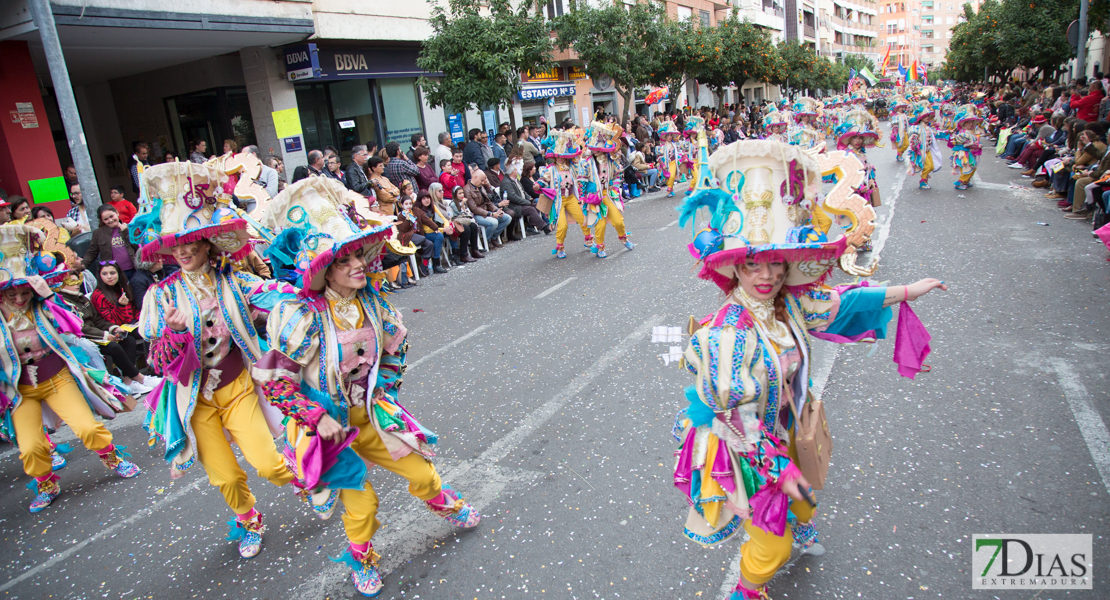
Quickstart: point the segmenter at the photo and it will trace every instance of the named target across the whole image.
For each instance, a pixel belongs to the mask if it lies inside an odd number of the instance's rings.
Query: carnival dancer
[[[948,141],[948,145],[952,150],[951,161],[953,169],[952,174],[959,177],[954,183],[955,188],[959,190],[966,190],[972,187],[971,180],[977,168],[978,157],[982,154],[979,129],[982,120],[973,104],[964,104],[955,112],[954,119],[956,131]]]
[[[855,156],[863,166],[865,177],[864,182],[857,188],[856,192],[873,206],[877,207],[881,205],[875,167],[868,162],[866,154],[867,149],[876,146],[882,134],[878,120],[867,111],[862,108],[858,108],[849,112],[844,118],[836,133],[837,141],[837,149],[849,152]]]
[[[674,432],[679,444],[673,481],[690,503],[684,535],[705,546],[731,539],[742,527],[751,538],[741,547],[740,574],[732,600],[766,598],[765,585],[789,559],[793,544],[810,553],[821,553],[814,519],[816,506],[810,485],[822,486],[830,448],[821,453],[795,444],[795,423],[824,423],[822,410],[809,393],[811,336],[843,342],[883,339],[893,304],[917,298],[945,284],[932,278],[906,286],[877,287],[858,285],[830,288],[822,285],[836,259],[850,257],[855,245],[873,229],[874,210],[858,196],[839,193],[820,198],[821,171],[830,169],[800,149],[772,141],[748,141],[730,145],[712,156],[710,163],[721,189],[700,190],[685,201],[679,221],[684,226],[706,208],[712,218],[695,226],[691,251],[701,266],[700,277],[713,281],[728,295],[726,303],[700,322],[680,364],[697,378],[684,393],[689,406],[677,416]],[[852,214],[854,227],[845,235],[832,224],[831,214]],[[899,327],[921,326],[906,305],[900,312]],[[900,369],[921,370],[922,352],[910,358],[901,357]],[[837,152],[820,160],[845,161],[848,155]],[[842,180],[848,186],[863,175],[855,172]]]
[[[83,350],[71,348],[63,335],[81,336],[81,321],[50,289],[48,281],[60,280],[67,272],[55,255],[40,251],[45,236],[36,228],[20,224],[0,225],[0,269],[3,273],[0,329],[5,343],[0,362],[0,438],[17,445],[25,473],[34,478],[27,487],[36,494],[29,508],[32,513],[41,512],[61,494],[60,479],[54,472],[54,445],[43,428],[56,430],[64,421],[88,449],[97,453],[104,465],[123,478],[132,478],[140,473],[140,468],[125,459],[124,446],[114,446],[112,433],[94,418],[94,412],[109,420],[133,406],[134,400],[124,392],[124,388],[97,382],[83,365],[89,362]]]
[[[581,188],[586,184],[584,180],[585,174],[576,159],[581,155],[581,130],[556,130],[553,137],[544,142],[547,147],[546,158],[554,161],[554,165],[548,169],[545,176],[555,196],[549,220],[556,224],[556,247],[553,253],[557,259],[566,259],[564,245],[570,220],[576,222],[583,232],[585,245],[588,250],[593,247],[593,236],[586,222],[582,207],[583,194]]]
[[[705,133],[705,118],[696,115],[688,117],[683,133],[684,139],[679,143],[682,150],[681,167],[689,176],[690,185],[684,194],[689,195],[695,187],[699,177],[697,158],[700,151],[699,146],[701,138],[701,134]]]
[[[152,287],[144,298],[139,331],[150,343],[148,362],[157,373],[167,376],[161,389],[147,396],[149,433],[163,441],[172,479],[180,478],[198,459],[236,517],[228,522],[231,529],[228,539],[237,542],[240,556],[250,559],[260,553],[264,531],[263,516],[255,508],[256,499],[247,486],[247,475],[239,465],[226,432],[260,476],[281,487],[294,478],[274,443],[274,436],[281,433],[281,414],[257,396],[249,368],[263,356],[262,343],[253,319],[273,306],[282,296],[296,293],[292,286],[234,270],[230,264],[249,253],[247,222],[236,215],[229,206],[235,186],[250,184],[226,173],[222,157],[204,164],[170,163],[149,167],[143,174],[143,191],[149,202],[130,224],[131,239],[141,245],[142,260],[176,262],[181,270]]]
[[[905,159],[904,155],[909,145],[909,118],[907,112],[911,106],[902,98],[896,95],[892,100],[889,119],[891,127],[890,140],[896,152],[896,160],[902,163]]]
[[[621,152],[622,130],[618,124],[594,122],[587,133],[586,144],[589,153],[585,155],[590,171],[590,179],[597,190],[592,194],[587,192],[586,201],[588,205],[595,202],[604,208],[604,213],[594,226],[595,242],[593,250],[598,258],[606,258],[605,241],[607,225],[612,224],[621,242],[630,251],[636,246],[629,241],[626,233],[623,210],[624,206],[621,196],[621,181],[622,171],[615,157],[616,153]]]
[[[679,141],[681,133],[672,121],[668,119],[661,124],[658,131],[660,138],[661,144],[657,150],[660,164],[663,168],[663,177],[666,182],[668,192],[667,197],[674,197],[674,187],[678,174],[682,154]]]
[[[825,138],[825,133],[818,129],[818,124],[823,117],[823,109],[821,103],[815,99],[808,97],[803,97],[794,103],[793,110],[795,124],[791,126],[789,133],[789,143],[805,149],[815,149],[819,152],[824,150]]]
[[[264,396],[288,417],[286,454],[292,458],[305,488],[331,498],[327,510],[334,510],[336,493],[346,509],[342,519],[349,544],[339,561],[350,566],[356,590],[364,596],[377,596],[383,585],[371,539],[381,524],[377,519],[378,497],[366,477],[366,461],[406,478],[410,493],[423,501],[431,512],[456,526],[469,529],[479,524],[480,513],[441,480],[430,459],[437,436],[418,423],[397,399],[407,356],[406,330],[401,315],[369,281],[380,270],[391,223],[383,219],[358,224],[352,217],[355,197],[340,183],[323,178],[308,178],[288,188],[270,203],[262,224],[278,233],[268,252],[274,260],[291,263],[301,289],[298,298],[281,301],[269,316],[268,331],[273,347],[255,367]]]
[[[784,114],[780,111],[773,108],[764,116],[764,133],[761,139],[785,143],[789,143],[790,139],[787,130],[789,124]]]
[[[929,101],[919,101],[914,106],[913,110],[912,123],[908,131],[908,148],[910,160],[910,174],[920,174],[919,189],[931,190],[928,181],[932,173],[940,170],[943,160],[932,124],[934,113]]]

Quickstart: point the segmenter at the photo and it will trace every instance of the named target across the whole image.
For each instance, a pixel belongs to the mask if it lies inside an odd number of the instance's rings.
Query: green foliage
[[[521,74],[526,71],[541,72],[554,67],[548,26],[530,3],[522,3],[514,10],[509,0],[448,0],[447,7],[435,2],[430,20],[434,33],[424,43],[417,65],[426,72],[442,72],[441,78],[420,77],[420,85],[429,104],[434,107],[447,106],[455,110],[484,107],[511,103],[521,88]]]
[[[733,85],[741,89],[748,80],[772,81],[781,77],[782,63],[768,33],[747,20],[740,20],[734,13],[724,20],[718,21],[716,28],[684,27],[680,47],[685,49],[683,68],[687,76],[710,88],[723,103],[724,90]]]
[[[677,28],[668,20],[662,3],[611,4],[601,8],[595,8],[583,2],[575,5],[573,10],[554,20],[555,42],[560,49],[573,49],[584,62],[584,70],[595,81],[603,75],[610,76],[618,93],[624,101],[624,117],[627,118],[633,92],[642,87],[672,84],[682,76],[674,61]]]
[[[962,81],[978,81],[986,75],[1005,78],[1014,68],[1025,67],[1034,73],[1051,72],[1061,67],[1074,54],[1066,39],[1066,30],[1069,23],[1079,17],[1079,0],[985,0],[976,13],[968,3],[964,5],[965,22],[956,25],[946,58],[945,76]],[[1095,15],[1105,20],[1107,12],[1103,7]],[[1101,21],[1088,20],[1093,24]]]
[[[866,68],[878,77],[880,75],[874,62],[865,56],[857,54],[851,54],[843,56],[842,63],[850,69],[855,69],[858,73],[864,68]]]
[[[777,48],[781,69],[778,77],[771,82],[788,86],[795,90],[807,90],[812,91],[838,89],[846,85],[849,72],[847,66],[829,61],[826,57],[819,56],[812,47],[786,41],[780,41]]]

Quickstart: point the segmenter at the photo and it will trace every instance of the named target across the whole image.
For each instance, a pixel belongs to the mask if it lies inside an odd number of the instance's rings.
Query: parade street
[[[638,198],[625,212],[635,249],[614,251],[603,261],[584,250],[576,227],[568,235],[566,261],[552,258],[553,237],[531,237],[391,297],[410,330],[408,364],[399,400],[439,437],[436,464],[445,480],[484,515],[477,529],[460,532],[427,511],[397,476],[375,467],[370,475],[381,502],[382,528],[374,538],[385,582],[382,598],[463,599],[726,599],[738,580],[739,539],[708,550],[682,537],[688,502],[674,486],[674,416],[685,404],[682,390],[694,380],[667,355],[687,344],[686,322],[716,310],[723,298],[716,286],[698,279],[687,247],[691,233],[677,227],[676,199],[657,193]],[[892,359],[895,326],[878,346],[816,343],[812,379],[826,404],[835,443],[828,483],[817,495],[822,556],[798,556],[768,584],[772,598],[976,598],[1029,599],[1034,591],[972,590],[972,534],[1087,533],[1094,538],[1094,590],[1044,591],[1038,600],[1104,598],[1110,577],[1104,558],[1110,555],[1110,383],[1101,369],[1110,350],[1106,251],[1085,222],[1071,221],[987,149],[971,190],[955,192],[947,166],[933,177],[933,190],[922,191],[887,146],[871,150],[883,196],[873,245],[882,262],[874,281],[901,284],[936,276],[950,287],[912,303],[932,336],[931,372],[900,378]],[[120,417],[109,428],[144,472],[134,481],[118,480],[64,427],[54,440],[71,444],[61,495],[45,513],[28,515],[26,481],[16,449],[4,447],[0,467],[0,593],[6,598],[288,598],[300,600],[355,597],[348,567],[332,562],[347,545],[339,515],[326,522],[314,518],[290,487],[278,488],[252,473],[250,483],[268,527],[261,555],[244,561],[225,538],[230,511],[198,467],[171,481],[160,444],[148,447],[140,410]],[[652,341],[656,326],[682,327],[681,339]]]

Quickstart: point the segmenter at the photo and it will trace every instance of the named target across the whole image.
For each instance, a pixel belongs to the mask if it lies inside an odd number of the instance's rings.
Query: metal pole
[[[84,203],[90,224],[97,223],[96,210],[101,204],[96,178],[72,87],[50,5],[48,0],[28,0],[28,4],[43,44],[55,93],[67,138],[71,156],[76,169]]]
[[[1076,60],[1076,78],[1085,76],[1086,42],[1088,35],[1088,14],[1089,0],[1082,0],[1080,8],[1079,27],[1079,36]]]

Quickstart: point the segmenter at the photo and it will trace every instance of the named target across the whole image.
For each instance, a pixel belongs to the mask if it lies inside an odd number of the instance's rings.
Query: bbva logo
[[[308,51],[301,51],[299,52],[290,53],[286,55],[287,60],[287,64],[291,65],[300,63],[305,62],[309,62],[309,55]]]
[[[363,54],[336,54],[335,59],[336,71],[367,70],[368,64]]]

